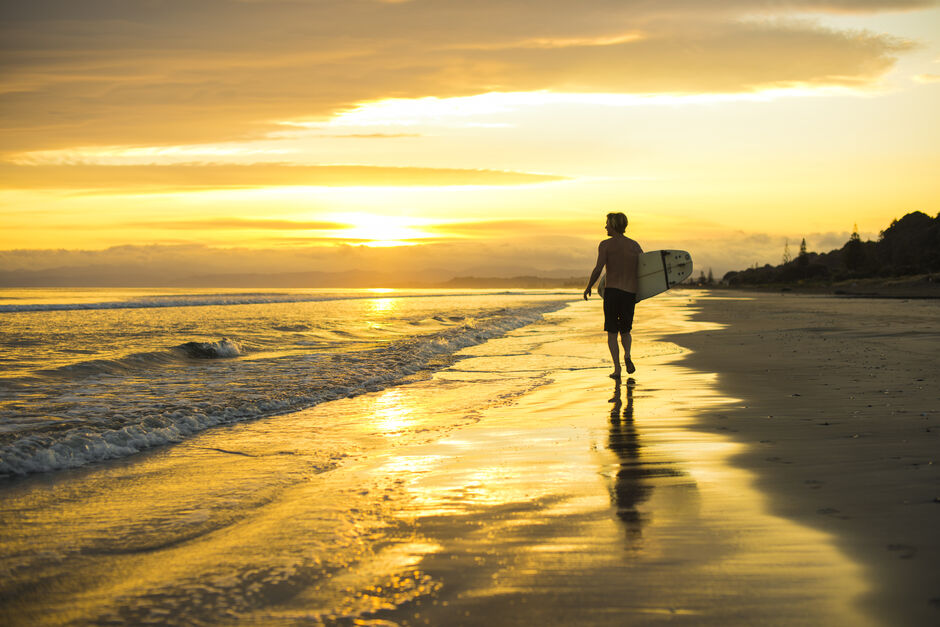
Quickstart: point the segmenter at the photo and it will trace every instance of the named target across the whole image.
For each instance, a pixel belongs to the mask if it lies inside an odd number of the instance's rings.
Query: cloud
[[[766,264],[779,265],[782,261],[785,248],[788,244],[791,256],[795,257],[799,250],[801,241],[805,239],[808,251],[822,253],[841,248],[849,240],[850,232],[815,232],[790,236],[775,234],[735,231],[720,237],[711,237],[689,241],[685,246],[692,255],[697,274],[699,269],[706,270],[712,268],[716,276],[723,276],[726,272],[734,270],[739,271],[756,265],[761,266]],[[676,247],[675,243],[652,241],[648,243],[656,248]],[[864,232],[860,234],[863,240],[877,239],[879,234]]]
[[[317,137],[332,138],[338,138],[343,139],[347,138],[352,139],[385,139],[414,138],[423,136],[417,133],[357,133],[353,133],[351,134],[334,134],[336,135],[327,134],[317,135]]]
[[[334,222],[261,219],[224,218],[216,219],[167,221],[150,221],[115,224],[113,228],[124,228],[128,227],[179,230],[220,229],[284,230],[334,230],[348,228],[348,225]],[[98,225],[91,228],[100,228]]]
[[[0,164],[0,189],[75,189],[105,191],[116,193],[189,189],[238,189],[277,186],[418,186],[519,185],[559,181],[565,178],[551,175],[490,170],[362,166],[295,166],[283,164],[259,163],[250,165],[214,164],[140,165],[22,165]]]
[[[883,34],[840,31],[779,19],[798,13],[853,13],[922,8],[937,4],[927,0],[840,0],[769,3],[759,0],[650,2],[638,0],[585,0],[541,4],[520,0],[440,0],[433,2],[379,2],[372,0],[296,1],[168,0],[164,2],[33,0],[3,3],[1,107],[5,121],[0,140],[8,153],[91,145],[154,145],[208,143],[264,136],[286,120],[325,119],[356,104],[388,98],[451,97],[498,91],[540,90],[645,93],[747,92],[774,85],[863,86],[875,82],[911,44]]]
[[[499,220],[448,222],[423,226],[422,230],[430,232],[459,237],[483,237],[488,239],[517,238],[521,235],[528,237],[550,235],[566,235],[584,230],[584,220],[565,220],[553,219],[546,221],[535,219],[530,220]]]

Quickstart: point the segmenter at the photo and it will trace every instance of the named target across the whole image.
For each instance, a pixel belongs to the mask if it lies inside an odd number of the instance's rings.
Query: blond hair
[[[626,214],[619,212],[614,213],[608,213],[607,218],[608,222],[613,230],[617,231],[618,233],[623,234],[628,224],[628,220]]]

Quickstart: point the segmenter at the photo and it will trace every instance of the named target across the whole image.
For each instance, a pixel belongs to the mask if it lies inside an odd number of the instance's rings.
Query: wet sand
[[[884,576],[910,571],[928,578],[935,567],[925,528],[919,536],[893,535],[881,549],[895,570],[880,572],[849,525],[865,517],[845,503],[869,506],[842,493],[868,466],[891,498],[927,498],[911,485],[936,485],[936,466],[917,465],[900,441],[855,465],[837,462],[840,448],[814,435],[817,429],[863,445],[876,427],[864,421],[853,429],[815,426],[827,405],[817,406],[806,362],[800,389],[779,400],[775,386],[788,380],[780,372],[771,383],[739,364],[731,352],[766,347],[751,317],[755,307],[780,308],[762,297],[742,305],[679,293],[651,300],[639,309],[634,355],[640,371],[618,387],[610,379],[598,301],[580,302],[507,336],[464,351],[465,358],[427,379],[261,421],[209,431],[191,440],[125,461],[22,480],[2,487],[0,621],[9,624],[482,624],[766,624],[805,625],[928,624],[930,603],[914,608],[914,591],[896,597]],[[753,415],[754,396],[787,409],[788,421]],[[918,502],[895,507],[935,517],[940,505]],[[909,413],[917,408],[888,394],[877,401]],[[731,331],[689,317],[694,313],[705,321],[740,317]],[[877,474],[878,464],[892,464],[890,473]],[[675,343],[699,344],[692,354]],[[933,438],[919,450],[937,450]],[[810,331],[792,331],[796,342]]]
[[[893,625],[934,625],[940,622],[940,392],[940,301],[843,298],[788,294],[714,292],[714,298],[696,298],[694,318],[728,325],[725,329],[669,338],[694,350],[682,360],[686,365],[719,373],[718,389],[742,400],[733,408],[703,415],[703,427],[726,434],[747,445],[732,462],[756,473],[759,490],[767,495],[770,511],[833,535],[839,548],[862,565],[873,586],[860,605],[867,612]]]

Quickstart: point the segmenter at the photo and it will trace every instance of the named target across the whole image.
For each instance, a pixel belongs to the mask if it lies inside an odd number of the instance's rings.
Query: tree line
[[[731,271],[724,275],[723,282],[732,285],[748,285],[813,281],[823,282],[849,280],[859,278],[910,276],[940,271],[940,212],[934,218],[918,210],[893,221],[880,235],[877,241],[862,241],[856,228],[846,243],[840,248],[824,253],[808,252],[804,238],[796,258],[791,258],[788,244],[784,250],[783,263],[777,266],[767,265],[739,271]]]

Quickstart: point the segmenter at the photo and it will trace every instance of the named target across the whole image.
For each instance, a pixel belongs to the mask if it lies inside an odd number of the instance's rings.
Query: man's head
[[[607,214],[607,226],[615,232],[623,234],[628,224],[628,220],[625,214],[620,212]]]

